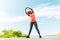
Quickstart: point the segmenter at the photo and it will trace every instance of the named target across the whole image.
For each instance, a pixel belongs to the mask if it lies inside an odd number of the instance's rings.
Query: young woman
[[[28,39],[30,36],[31,32],[33,25],[34,25],[38,33],[40,38],[41,38],[40,32],[38,28],[36,19],[33,9],[32,9],[28,7],[27,6],[25,10],[26,14],[30,17],[31,22],[30,23],[30,28],[29,33],[27,37]],[[30,9],[31,11],[26,12],[26,9]]]

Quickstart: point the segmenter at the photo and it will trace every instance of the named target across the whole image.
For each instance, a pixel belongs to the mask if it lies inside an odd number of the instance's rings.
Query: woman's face
[[[32,14],[29,14],[30,17]]]
[[[32,14],[32,12],[30,11],[28,11],[28,14]]]
[[[31,10],[30,12],[29,10],[28,13],[31,17],[32,13]]]

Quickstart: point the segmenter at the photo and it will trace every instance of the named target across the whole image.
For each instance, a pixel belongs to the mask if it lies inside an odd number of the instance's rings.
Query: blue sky
[[[16,29],[20,30],[24,33],[28,34],[29,30],[30,25],[29,27],[30,22],[29,17],[24,13],[26,12],[24,12],[26,7],[31,7],[34,11],[35,12],[38,25],[39,30],[41,31],[41,35],[47,35],[52,34],[56,34],[60,32],[60,28],[59,30],[60,26],[60,0],[0,0],[0,26],[1,28],[0,29],[1,31],[5,29]],[[34,27],[33,28],[31,35],[37,35],[37,33]]]

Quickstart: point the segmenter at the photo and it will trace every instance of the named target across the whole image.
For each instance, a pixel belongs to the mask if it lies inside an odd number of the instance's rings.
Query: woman
[[[26,14],[30,17],[31,22],[30,23],[30,28],[29,33],[27,37],[28,39],[30,36],[31,32],[33,25],[34,25],[38,33],[40,38],[41,38],[41,36],[38,28],[37,23],[35,16],[33,9],[32,9],[28,7],[25,9]],[[26,9],[30,9],[31,11],[26,12]]]

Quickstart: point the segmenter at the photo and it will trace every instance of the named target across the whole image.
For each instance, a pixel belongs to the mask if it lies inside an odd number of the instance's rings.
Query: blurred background
[[[30,7],[34,10],[36,17],[38,25],[38,27],[40,31],[42,36],[45,35],[56,35],[60,33],[60,0],[0,0],[0,32],[2,35],[2,31],[5,30],[12,30],[10,29],[15,30],[21,30],[24,34],[28,34],[30,26],[30,21],[29,17],[25,14],[25,9],[26,7]],[[33,27],[33,29],[31,33],[31,36],[38,36],[38,34],[36,30],[35,31],[35,27]]]

